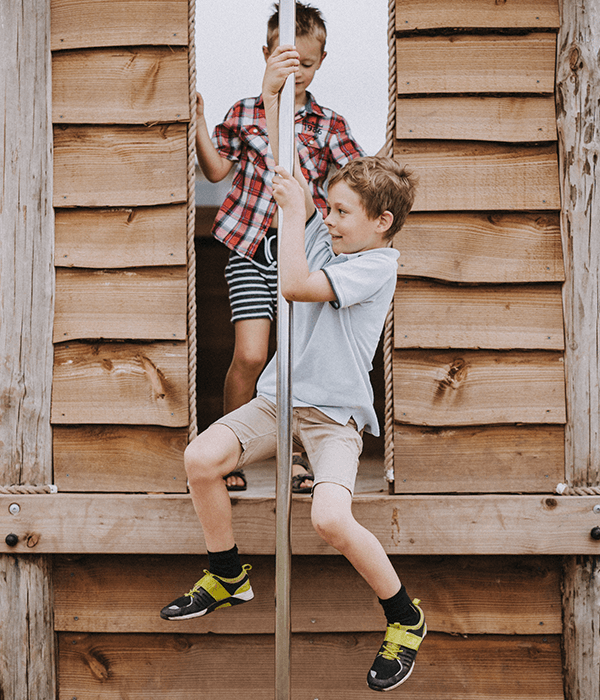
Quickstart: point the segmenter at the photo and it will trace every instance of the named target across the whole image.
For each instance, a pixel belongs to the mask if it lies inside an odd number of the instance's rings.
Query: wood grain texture
[[[551,33],[531,33],[523,35],[471,35],[459,34],[447,36],[421,36],[399,37],[396,44],[397,78],[398,94],[485,93],[553,93],[556,45],[556,35]]]
[[[396,0],[396,30],[401,31],[411,31],[417,29],[462,28],[519,29],[558,28],[560,24],[558,0],[522,0],[503,2],[497,2],[493,0],[455,0],[451,3],[441,3],[437,0]]]
[[[561,353],[537,351],[525,352],[502,352],[463,350],[434,351],[396,350],[393,359],[394,389],[394,415],[397,422],[416,425],[445,426],[516,423],[561,424],[566,421],[564,391],[564,365]]]
[[[188,0],[51,0],[52,38],[52,50],[103,46],[162,45],[188,45]]]
[[[187,491],[186,476],[183,464],[183,453],[188,442],[187,429],[153,426],[125,426],[121,425],[83,426],[62,426],[53,428],[54,482],[60,491],[77,492],[163,492],[170,493]]]
[[[457,97],[415,97],[397,100],[396,119],[396,138],[401,139],[425,139],[470,140],[517,143],[552,141],[557,139],[554,100],[552,96],[505,97],[463,96]]]
[[[558,282],[565,280],[558,212],[411,212],[401,231],[394,239],[394,246],[400,253],[398,270],[400,275],[428,277],[453,282],[475,283]]]
[[[394,464],[394,493],[553,493],[558,483],[564,482],[564,426],[541,425],[453,427],[429,428],[397,424],[394,428],[395,459]]]
[[[124,270],[98,270],[58,268],[56,272],[56,298],[54,332],[54,342],[91,338],[143,340],[184,340],[187,336],[187,269],[183,266],[163,268],[135,268]]]
[[[60,267],[103,268],[120,268],[177,265],[185,265],[187,261],[186,245],[187,231],[186,205],[181,205],[151,207],[96,209],[77,208],[73,209],[57,209],[55,213],[55,266]]]
[[[157,700],[196,700],[199,696],[219,700],[237,694],[243,682],[244,698],[265,700],[274,697],[274,637],[270,635],[251,635],[244,641],[244,654],[239,651],[239,638],[227,635],[180,635],[175,632],[162,635],[94,635],[63,633],[59,635],[59,683],[65,697],[93,697],[101,694],[103,700],[136,700],[151,697]],[[459,697],[465,700],[480,700],[491,697],[501,700],[563,700],[559,636],[535,637],[476,636],[464,638],[432,633],[423,644],[410,683],[411,697],[420,700],[454,700]],[[355,700],[372,698],[372,692],[364,681],[383,638],[382,632],[358,634],[293,635],[291,647],[292,698],[344,697]],[[223,667],[235,667],[237,673],[223,674]]]
[[[48,3],[31,0],[0,3],[0,131],[2,135],[0,162],[3,175],[0,190],[0,485],[49,484],[52,478],[50,411],[52,364],[51,340],[54,297],[53,263],[52,160],[52,134],[50,114],[50,12]],[[5,700],[26,698],[52,700],[56,697],[56,652],[53,625],[51,560],[46,556],[22,557],[5,551],[0,557],[0,694]],[[8,523],[2,541],[12,530]]]
[[[560,210],[557,151],[554,144],[539,146],[517,146],[479,142],[447,141],[403,141],[395,141],[394,156],[397,161],[412,168],[419,180],[413,211],[421,211]]]
[[[126,207],[185,202],[187,195],[187,128],[184,123],[144,127],[138,126],[74,126],[54,127],[54,207]]]
[[[358,495],[354,497],[353,512],[357,520],[374,533],[389,554],[433,555],[468,554],[600,554],[600,543],[589,536],[598,519],[593,510],[597,497],[552,497],[541,495],[442,495]],[[11,551],[16,553],[206,554],[201,528],[188,495],[78,494],[60,493],[53,495],[0,496],[0,527],[18,535],[19,541]],[[241,554],[275,554],[275,498],[245,496],[233,499],[234,531]],[[292,551],[300,555],[330,555],[336,553],[314,531],[310,518],[310,497],[294,497],[292,507]],[[8,507],[15,501],[22,507],[18,517],[9,514]],[[8,546],[0,539],[0,552],[8,552]]]
[[[394,348],[442,348],[533,349],[562,350],[564,346],[561,285],[488,285],[460,287],[420,280],[400,279],[396,290],[394,304],[395,325]]]
[[[185,342],[173,342],[129,344],[125,343],[99,343],[93,345],[79,342],[56,345],[51,419],[54,424],[151,424],[172,427],[182,427],[188,424],[188,385],[187,348]]]
[[[178,121],[186,121],[190,118],[189,100],[188,53],[186,47],[150,47],[144,46],[75,50],[53,53],[52,67],[53,75],[53,122],[61,124],[133,124]]]
[[[456,634],[560,634],[562,630],[560,599],[560,559],[555,557],[406,557],[393,555],[392,561],[410,595],[418,595],[426,611],[428,630]],[[174,624],[157,616],[157,608],[179,596],[184,588],[196,581],[208,565],[207,556],[88,555],[71,557],[55,556],[55,627],[57,631],[108,633],[171,633]],[[385,624],[383,612],[370,588],[343,556],[295,556],[292,561],[291,590],[292,631],[314,633],[380,631]],[[248,634],[273,634],[275,622],[274,584],[275,559],[268,556],[249,556],[242,560],[252,565],[250,578],[255,597],[250,605],[238,606],[225,614],[211,615],[202,620],[180,621],[176,626],[179,633]]]

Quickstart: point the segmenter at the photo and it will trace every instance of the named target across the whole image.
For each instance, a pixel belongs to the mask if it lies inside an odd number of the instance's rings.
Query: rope
[[[188,164],[187,193],[187,261],[188,283],[187,296],[188,306],[188,389],[189,411],[188,437],[190,442],[197,436],[197,405],[196,382],[197,359],[196,322],[196,267],[195,244],[195,147],[196,125],[196,62],[195,39],[195,24],[196,4],[195,0],[189,0],[188,31],[189,88],[190,108],[190,120],[188,125],[187,142]]]
[[[392,299],[385,323],[383,341],[384,379],[385,389],[384,428],[384,462],[385,476],[388,482],[392,482],[394,478],[394,412],[393,389],[393,319],[394,303]],[[393,157],[396,120],[396,95],[397,91],[396,78],[396,38],[395,34],[396,14],[396,0],[388,0],[388,42],[389,80],[388,95],[389,99],[387,124],[386,129],[386,153],[387,157]]]
[[[559,483],[556,488],[556,493],[560,495],[571,496],[585,496],[592,495],[590,496],[600,495],[600,486],[576,487],[570,486],[565,483]]]
[[[58,489],[56,485],[40,485],[25,484],[21,485],[0,486],[0,494],[40,494],[47,493],[54,494],[58,492]]]

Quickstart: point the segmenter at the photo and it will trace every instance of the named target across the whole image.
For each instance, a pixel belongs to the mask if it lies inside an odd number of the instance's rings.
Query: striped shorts
[[[231,251],[225,270],[225,276],[229,290],[229,297],[232,314],[231,320],[233,324],[239,320],[265,318],[273,321],[276,315],[277,301],[277,265],[276,261],[277,229],[269,228],[252,260],[239,255],[235,251]]]

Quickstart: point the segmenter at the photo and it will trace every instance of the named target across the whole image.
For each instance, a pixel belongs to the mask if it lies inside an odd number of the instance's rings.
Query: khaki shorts
[[[302,449],[306,452],[315,476],[314,483],[327,482],[339,484],[353,493],[362,446],[362,438],[352,418],[345,426],[336,422],[317,409],[310,407],[295,407],[292,413],[292,437],[295,452]],[[215,422],[228,426],[237,436],[241,444],[243,451],[238,464],[239,468],[276,456],[277,424],[275,404],[260,396]]]

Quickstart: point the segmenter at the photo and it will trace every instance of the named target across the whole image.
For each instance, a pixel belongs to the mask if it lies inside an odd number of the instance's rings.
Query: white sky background
[[[343,115],[349,122],[354,137],[369,155],[377,153],[384,144],[388,105],[387,0],[310,0],[310,4],[321,9],[325,19],[328,33],[326,49],[328,54],[309,89],[319,103]],[[221,121],[229,108],[239,99],[260,94],[264,65],[262,47],[266,42],[266,25],[273,8],[273,0],[197,0],[196,25],[197,85],[205,100],[205,111],[209,132]]]

